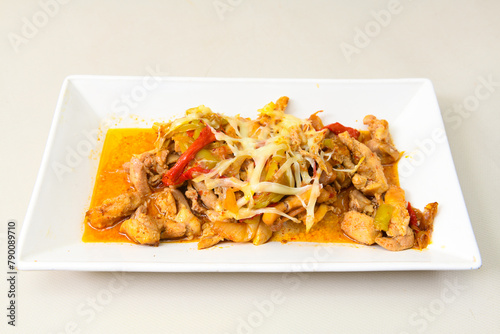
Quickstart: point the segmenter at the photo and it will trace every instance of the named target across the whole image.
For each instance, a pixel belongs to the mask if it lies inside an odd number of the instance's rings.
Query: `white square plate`
[[[481,260],[452,159],[440,112],[431,82],[424,79],[372,80],[250,79],[71,76],[63,84],[41,166],[19,240],[19,269],[28,270],[155,271],[162,272],[235,271],[258,272],[294,271],[355,271],[475,269],[481,267]],[[152,120],[166,120],[183,115],[186,109],[204,104],[215,112],[255,117],[256,110],[283,95],[291,97],[288,112],[304,118],[319,110],[326,124],[337,121],[356,128],[363,128],[362,119],[368,113],[389,121],[395,145],[406,154],[399,164],[401,184],[413,206],[422,209],[427,203],[437,201],[439,206],[432,243],[427,249],[390,252],[376,246],[371,247],[351,244],[281,243],[274,242],[259,246],[226,243],[219,247],[198,251],[195,243],[162,244],[158,247],[147,247],[124,243],[82,243],[83,219],[90,202],[105,127],[149,127]],[[101,131],[100,140],[96,142],[97,128]]]

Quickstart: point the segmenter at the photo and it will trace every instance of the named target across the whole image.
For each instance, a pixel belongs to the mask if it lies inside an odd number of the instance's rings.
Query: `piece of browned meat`
[[[184,225],[185,231],[185,235],[187,239],[192,239],[201,234],[201,222],[191,211],[189,204],[183,194],[178,190],[169,188],[165,188],[155,199],[154,203],[158,209],[162,219],[166,220],[164,224],[173,222]]]
[[[353,189],[349,194],[349,208],[356,211],[366,214],[372,217],[375,211],[372,201],[370,200],[362,194],[359,190],[355,189]]]
[[[102,204],[87,211],[86,216],[89,223],[94,227],[100,229],[109,227],[117,223],[124,218],[131,215],[144,201],[144,197],[138,192],[132,192],[118,195],[117,197],[104,200]]]
[[[260,216],[255,216],[255,217],[245,220],[245,222],[236,222],[235,220],[229,221],[217,221],[205,223],[203,227],[203,234],[198,244],[198,249],[203,249],[214,246],[214,245],[223,240],[228,240],[239,243],[247,242],[253,239],[253,243],[256,245],[264,244],[272,235],[272,231],[265,223],[261,222]]]
[[[128,235],[128,237],[139,244],[157,246],[158,246],[161,239],[174,239],[182,237],[186,234],[186,227],[183,223],[174,221],[162,216],[154,217],[147,214],[147,205],[143,203],[128,220],[124,221],[120,227],[120,231]]]
[[[154,200],[154,204],[157,208],[160,214],[170,219],[174,219],[177,213],[177,204],[173,195],[169,188],[167,188],[162,191],[158,193]]]
[[[206,208],[201,205],[200,206],[198,192],[195,190],[190,182],[187,187],[187,189],[185,193],[186,197],[191,201],[191,209],[197,213],[199,214],[203,214],[206,212]]]
[[[333,165],[337,164],[341,164],[347,168],[351,169],[355,167],[355,165],[352,161],[350,152],[347,146],[341,141],[339,137],[331,133],[328,138],[330,138],[332,147],[331,160]]]
[[[120,227],[120,232],[127,234],[127,236],[135,242],[141,244],[154,246],[158,246],[160,241],[160,236],[161,234],[159,225],[155,218],[151,217],[146,214],[147,210],[146,205],[141,205],[136,211],[130,218],[122,223]]]
[[[260,245],[266,243],[271,237],[273,232],[270,227],[266,224],[264,222],[260,221],[252,241],[254,245]]]
[[[129,169],[129,173],[130,179],[135,188],[139,193],[143,195],[147,195],[151,193],[151,190],[149,186],[148,181],[146,170],[143,163],[140,159],[136,157],[132,157],[130,161]]]
[[[161,178],[167,169],[167,158],[172,157],[172,154],[169,155],[169,149],[161,149],[159,150],[155,149],[132,157],[130,161],[124,164],[124,168],[126,172],[130,173],[131,180],[136,188],[141,188],[137,191],[147,191],[144,180],[146,181],[149,186],[156,187],[161,183]],[[139,185],[137,181],[138,177],[142,178]]]
[[[392,251],[400,251],[408,249],[413,247],[414,243],[414,233],[411,228],[407,227],[405,235],[401,235],[394,237],[379,237],[375,239],[376,243],[386,249]]]
[[[161,232],[161,239],[169,239],[180,238],[186,234],[186,225],[184,221],[178,221],[177,218],[178,211],[177,208],[178,205],[171,191],[167,190],[161,192],[155,199],[154,203],[159,211],[158,222]]]
[[[167,218],[158,221],[159,227],[161,231],[160,239],[175,239],[183,237],[186,233],[186,225],[182,223],[171,220]]]
[[[206,207],[211,210],[217,209],[219,207],[218,198],[213,191],[208,189],[203,181],[199,182],[192,182],[193,187],[195,188],[198,193],[201,200]]]
[[[360,159],[364,157],[364,160],[359,167],[356,173],[353,175],[352,180],[353,185],[365,195],[379,197],[388,189],[388,184],[380,160],[376,154],[371,151],[368,147],[350,136],[347,131],[338,135],[339,139],[348,147],[354,158],[354,163],[359,163]]]
[[[224,238],[223,237],[216,234],[210,234],[212,235],[203,236],[198,243],[197,247],[198,247],[199,250],[209,248],[215,245],[224,240]]]
[[[203,224],[203,233],[197,246],[199,250],[204,249],[211,247],[224,240],[224,237],[223,237],[219,235],[213,230],[211,221],[207,223]]]
[[[362,213],[355,211],[350,211],[345,213],[343,219],[341,223],[341,228],[344,233],[352,239],[356,241],[364,244],[371,245],[375,243],[376,238],[380,236],[382,233],[375,228],[374,219],[371,217]]]
[[[217,221],[212,223],[212,228],[215,233],[225,239],[230,240],[234,242],[246,242],[252,239],[253,235],[251,230],[248,224],[244,223],[236,222],[227,222]]]
[[[399,159],[400,154],[393,144],[391,136],[389,132],[389,123],[385,120],[380,120],[372,115],[368,115],[363,118],[363,123],[368,126],[371,135],[371,139],[365,144],[380,157],[382,164],[388,164],[393,163]]]

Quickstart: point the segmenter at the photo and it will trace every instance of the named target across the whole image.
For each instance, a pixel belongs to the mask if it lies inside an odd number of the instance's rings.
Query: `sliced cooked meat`
[[[203,226],[203,234],[198,243],[198,249],[205,249],[211,247],[224,240],[225,239],[221,236],[215,233],[212,228],[212,223],[205,223]]]
[[[331,183],[334,182],[337,176],[337,173],[334,171],[332,166],[330,162],[325,162],[324,167],[327,169],[322,173],[321,173],[319,181],[321,184],[326,185]]]
[[[254,239],[254,244],[260,244],[266,242],[272,234],[271,230],[267,226],[259,230],[261,223],[262,225],[260,216],[255,216],[255,217],[248,219],[243,222],[237,222],[233,219],[228,221],[217,221],[205,223],[203,226],[203,234],[198,244],[198,249],[204,249],[212,246],[225,239],[235,242],[247,242]]]
[[[218,204],[218,198],[214,193],[213,191],[208,189],[205,185],[204,182],[193,182],[194,187],[198,193],[202,202],[208,209],[213,210],[217,208]]]
[[[199,214],[203,214],[206,212],[206,208],[200,205],[198,200],[199,198],[198,192],[194,189],[190,182],[187,187],[185,194],[188,199],[190,199],[191,203],[191,209],[197,213]]]
[[[376,243],[386,249],[392,251],[399,251],[408,249],[413,247],[414,243],[414,233],[411,228],[407,227],[406,234],[395,237],[379,237],[375,239]]]
[[[252,235],[251,231],[246,223],[226,222],[213,222],[212,226],[215,233],[225,239],[230,240],[234,242],[246,242],[252,239],[253,235]]]
[[[178,204],[178,209],[177,214],[174,220],[181,223],[185,224],[186,228],[186,235],[189,240],[201,234],[201,223],[199,219],[195,216],[193,214],[190,209],[189,204],[183,194],[178,190],[174,189],[170,189],[171,192]]]
[[[382,233],[375,228],[374,219],[367,215],[360,213],[356,211],[350,211],[345,214],[343,219],[341,223],[341,228],[344,233],[352,239],[356,241],[364,244],[371,245],[375,243],[376,238],[380,236]]]
[[[158,246],[160,239],[173,239],[183,237],[186,232],[186,228],[185,224],[171,220],[161,215],[157,217],[153,217],[147,214],[147,205],[143,203],[128,220],[124,221],[120,227],[120,231],[126,234],[134,241],[140,244]],[[162,208],[166,208],[166,205],[162,205]]]
[[[260,222],[252,242],[253,242],[254,245],[260,245],[265,243],[270,239],[272,235],[272,231],[270,227],[266,224],[264,222]]]
[[[163,174],[165,171],[167,166],[166,162],[169,152],[167,149],[164,149],[159,151],[155,150],[147,151],[135,157],[140,160],[143,164],[146,170],[150,175],[159,174]]]
[[[147,195],[151,193],[151,190],[149,186],[148,181],[147,174],[145,169],[144,164],[140,159],[136,157],[132,157],[129,167],[129,171],[130,179],[136,190],[143,195]]]
[[[165,219],[160,219],[158,222],[160,226],[161,232],[160,238],[163,239],[172,239],[179,238],[183,237],[186,233],[186,225],[182,223],[171,220],[167,218],[163,218]]]
[[[370,150],[367,146],[352,138],[347,132],[343,132],[338,136],[343,143],[348,147],[354,157],[354,160],[357,164],[363,156],[364,160],[359,167],[357,171],[352,178],[352,182],[354,186],[366,195],[378,197],[388,189],[388,184],[380,160],[377,155]]]
[[[354,168],[355,166],[351,159],[351,155],[349,150],[347,146],[342,142],[338,136],[332,133],[327,136],[331,139],[332,147],[332,153],[331,158],[334,164],[341,164],[350,169]]]
[[[392,141],[389,131],[389,123],[385,120],[380,120],[372,115],[368,115],[364,117],[363,123],[368,126],[371,136],[371,138],[366,144],[371,150],[377,153],[381,160],[382,164],[389,164],[394,162],[398,160],[400,155],[399,151],[395,147]]]
[[[143,202],[144,198],[140,192],[131,192],[117,196],[117,197],[104,200],[100,206],[93,208],[86,212],[86,216],[90,224],[94,227],[100,229],[109,227],[115,224],[124,218],[131,215]]]
[[[167,169],[167,160],[169,156],[169,150],[163,149],[158,151],[157,149],[145,152],[139,155],[133,156],[131,160],[123,165],[125,171],[130,174],[131,180],[136,188],[140,191],[147,192],[147,188],[152,187],[155,187],[159,185],[161,181],[161,177]],[[149,187],[145,186],[149,184]],[[135,165],[133,169],[133,165]]]
[[[140,206],[131,218],[123,222],[120,227],[120,232],[125,233],[135,242],[146,245],[158,246],[159,244],[161,232],[160,233],[161,228],[156,220],[146,214],[146,206]]]
[[[225,239],[221,236],[217,235],[208,235],[210,236],[205,236],[200,239],[197,246],[199,250],[209,248],[224,240]]]
[[[174,219],[178,212],[177,208],[177,204],[173,195],[170,189],[166,188],[166,189],[158,194],[154,200],[154,204],[157,208],[160,213],[170,219]]]
[[[156,165],[156,170],[159,174],[163,174],[165,171],[167,167],[167,158],[170,152],[166,149],[164,149],[157,152],[156,157],[156,161],[157,167]]]
[[[358,190],[357,189],[353,189],[349,194],[349,208],[368,215],[372,216],[374,213],[374,208],[373,203]]]

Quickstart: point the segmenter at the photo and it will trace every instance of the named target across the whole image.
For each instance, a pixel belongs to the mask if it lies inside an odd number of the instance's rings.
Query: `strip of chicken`
[[[400,251],[408,249],[413,247],[414,243],[414,234],[413,230],[408,226],[405,234],[395,237],[379,237],[375,239],[376,243],[386,249],[392,251]]]
[[[271,236],[272,232],[268,226],[261,222],[260,216],[255,216],[255,217],[245,220],[245,222],[238,222],[234,221],[230,222],[218,221],[206,223],[204,227],[203,235],[198,244],[198,249],[202,249],[210,247],[225,239],[238,243],[247,242],[253,239],[254,245],[259,245],[266,242]]]
[[[160,240],[167,239],[176,239],[184,236],[186,232],[186,226],[182,223],[177,222],[164,217],[159,217],[157,218],[147,215],[147,205],[143,203],[136,211],[131,218],[123,222],[120,227],[120,231],[126,234],[134,241],[139,244],[157,246],[159,245]]]
[[[388,185],[381,162],[377,155],[370,150],[367,146],[354,139],[346,132],[345,132],[338,135],[339,139],[348,147],[352,154],[355,163],[359,162],[362,157],[365,158],[352,178],[352,182],[354,186],[366,195],[370,196],[374,196],[378,198],[388,189]]]
[[[392,141],[389,131],[389,123],[385,120],[380,120],[372,115],[368,115],[363,118],[363,123],[368,126],[371,136],[371,138],[366,144],[371,150],[377,153],[381,160],[382,164],[389,164],[394,162],[398,160],[400,155],[399,151],[395,147]]]
[[[203,229],[203,233],[197,246],[199,250],[209,248],[224,240],[224,237],[223,237],[219,235],[213,230],[211,221],[210,223],[205,223],[202,228]]]
[[[375,210],[372,202],[366,197],[358,190],[357,189],[353,189],[349,194],[349,208],[356,211],[364,213],[368,215],[373,215]]]
[[[187,187],[187,189],[185,193],[186,197],[191,201],[191,209],[197,213],[199,214],[203,214],[205,213],[207,209],[199,204],[199,195],[197,191],[194,188],[190,182]]]
[[[175,239],[183,237],[186,233],[186,225],[169,219],[163,219],[158,221],[159,226],[161,231],[160,239]]]
[[[265,243],[270,239],[272,235],[272,231],[270,227],[266,224],[260,220],[259,224],[252,241],[254,245],[260,245]]]
[[[133,157],[128,165],[129,176],[136,191],[128,193],[122,194],[114,198],[106,199],[100,206],[90,209],[86,214],[87,219],[92,226],[100,229],[109,227],[115,224],[124,218],[131,215],[144,201],[145,197],[151,193],[151,190],[148,184],[146,171],[143,163],[138,157]]]
[[[154,218],[147,215],[147,205],[141,205],[132,216],[131,218],[123,222],[120,227],[120,232],[127,234],[134,242],[141,244],[155,246],[159,246],[160,236],[160,228],[158,222]]]
[[[347,146],[341,142],[338,136],[331,133],[328,138],[330,138],[333,149],[332,148],[331,159],[334,165],[337,163],[343,164],[346,168],[351,169],[355,167],[355,165],[352,161],[350,152]]]
[[[170,189],[171,192],[178,204],[178,212],[174,220],[178,222],[184,223],[186,227],[186,236],[189,240],[201,234],[201,222],[191,211],[189,204],[183,194],[178,190],[174,189]]]
[[[184,221],[177,220],[177,216],[178,212],[177,208],[177,204],[174,197],[171,192],[172,191],[167,190],[160,193],[155,199],[154,204],[157,208],[160,213],[157,220],[159,227],[161,231],[161,239],[173,239],[183,237],[186,233],[186,225]]]
[[[195,188],[198,193],[200,198],[203,203],[208,209],[213,210],[217,209],[219,207],[218,202],[218,198],[213,191],[208,189],[203,181],[201,182],[192,182],[193,187]]]
[[[169,188],[165,188],[155,199],[155,204],[159,210],[159,211],[164,217],[164,225],[170,221],[178,224],[182,224],[185,228],[185,235],[189,240],[201,234],[201,222],[191,211],[189,204],[183,194],[178,190]]]
[[[376,229],[373,218],[365,214],[352,210],[345,213],[343,219],[341,223],[341,228],[344,233],[352,239],[358,242],[368,245],[374,244],[376,239],[381,235],[381,232]]]
[[[126,217],[131,215],[143,202],[144,199],[141,193],[137,192],[132,192],[118,195],[117,197],[104,200],[100,206],[87,210],[86,217],[89,223],[94,227],[100,229],[110,227]]]
[[[151,193],[151,190],[148,183],[147,174],[145,169],[144,164],[138,157],[132,157],[130,161],[129,172],[130,179],[136,190],[143,195],[147,195]]]

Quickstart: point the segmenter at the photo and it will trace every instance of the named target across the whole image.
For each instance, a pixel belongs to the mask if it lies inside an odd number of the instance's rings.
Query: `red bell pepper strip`
[[[355,139],[358,139],[360,133],[359,131],[355,129],[350,127],[346,127],[341,124],[337,122],[324,126],[323,129],[328,129],[337,135],[346,131],[350,134],[349,135]]]
[[[186,170],[186,171],[182,173],[179,179],[180,183],[184,182],[184,181],[193,179],[195,177],[194,174],[204,174],[208,173],[212,171],[211,169],[207,169],[197,166],[196,166]]]
[[[194,174],[202,174],[211,172],[211,170],[209,169],[205,169],[201,167],[197,166],[196,166],[186,170],[186,171],[182,173],[175,184],[180,184],[187,180],[190,180],[194,178],[195,177]]]
[[[409,224],[412,229],[418,231],[420,231],[418,220],[415,212],[412,208],[410,202],[408,202],[407,209],[410,216],[410,222]]]
[[[207,145],[215,141],[216,139],[209,126],[206,126],[201,132],[199,136],[180,157],[177,161],[175,165],[162,176],[162,181],[165,186],[175,185],[184,182],[180,179],[186,167],[191,160],[193,160],[197,152],[198,152]]]

